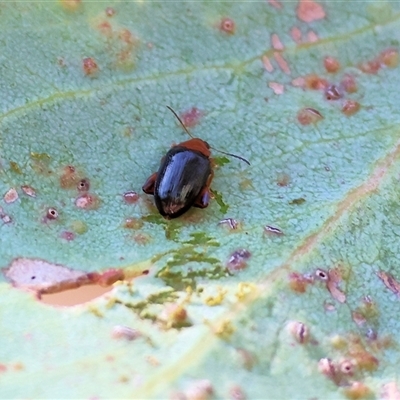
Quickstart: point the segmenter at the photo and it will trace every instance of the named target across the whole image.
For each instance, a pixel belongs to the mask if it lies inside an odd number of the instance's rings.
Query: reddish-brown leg
[[[211,195],[210,194],[210,186],[214,175],[213,171],[212,171],[208,179],[206,184],[203,188],[199,195],[197,197],[194,203],[194,207],[202,208],[206,208],[208,206]]]
[[[153,173],[146,181],[142,187],[142,190],[147,194],[149,194],[154,195],[154,191],[155,183],[157,177],[157,173]]]

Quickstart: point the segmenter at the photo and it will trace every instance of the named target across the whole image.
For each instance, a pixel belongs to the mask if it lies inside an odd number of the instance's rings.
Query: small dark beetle
[[[210,197],[210,186],[213,176],[211,153],[209,144],[201,139],[192,137],[192,139],[185,141],[173,146],[162,159],[160,167],[157,173],[152,174],[145,183],[142,188],[145,193],[154,195],[156,206],[161,215],[168,219],[176,218],[183,214],[193,206],[205,209],[208,205]],[[187,133],[191,136],[189,132],[176,113],[169,107],[168,107],[175,115]],[[233,154],[222,152],[222,153],[233,156],[242,160],[249,164],[247,160]]]

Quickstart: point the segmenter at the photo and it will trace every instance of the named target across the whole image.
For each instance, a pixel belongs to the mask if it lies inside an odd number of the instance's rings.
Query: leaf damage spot
[[[75,12],[79,10],[80,9],[82,4],[81,0],[60,0],[61,2],[62,7],[67,11],[71,12]]]
[[[394,68],[398,66],[399,64],[399,54],[398,50],[391,48],[390,48],[381,52],[380,57],[379,57],[382,63],[389,68]]]
[[[319,38],[316,32],[315,32],[311,30],[307,32],[307,41],[310,43],[314,43],[318,42]]]
[[[278,0],[268,0],[268,3],[273,7],[279,10],[282,9],[282,3]]]
[[[85,75],[90,77],[94,77],[98,74],[99,70],[98,64],[97,63],[94,58],[90,57],[87,57],[82,60],[82,68]]]
[[[333,268],[328,271],[327,289],[328,289],[332,297],[336,300],[341,303],[345,303],[346,301],[346,296],[344,292],[339,289],[339,284],[341,283],[342,279],[341,272],[339,268]]]
[[[23,185],[22,187],[21,185],[21,190],[28,196],[34,198],[36,197],[36,192],[34,188],[28,185]]]
[[[298,27],[294,26],[295,27],[292,27],[290,32],[291,36],[295,43],[300,44],[302,40],[302,35],[301,31]]]
[[[264,67],[266,71],[270,73],[273,72],[274,68],[268,56],[264,55],[262,58],[262,62]]]
[[[353,75],[345,74],[341,81],[341,87],[348,93],[353,93],[357,92],[358,89],[355,78]]]
[[[16,258],[8,267],[3,270],[4,274],[11,282],[15,287],[23,289],[37,292],[39,295],[43,293],[53,293],[91,283],[86,273],[68,268],[62,265],[50,263],[40,259]]]
[[[191,109],[184,112],[180,114],[180,117],[184,125],[189,128],[192,128],[198,124],[200,120],[204,115],[204,112],[195,107],[192,107]]]
[[[269,82],[268,86],[273,90],[276,95],[280,95],[284,93],[284,85],[276,82]]]
[[[327,72],[330,73],[336,73],[340,69],[340,65],[339,61],[335,58],[331,56],[326,56],[324,59],[324,66]]]
[[[280,52],[274,52],[274,57],[276,61],[281,69],[285,74],[290,75],[291,72],[287,62],[284,58]]]
[[[234,273],[241,270],[245,269],[247,266],[247,261],[251,258],[251,254],[248,250],[244,249],[240,249],[232,253],[229,258],[227,264],[227,268],[229,272]]]
[[[305,86],[307,89],[314,90],[324,90],[328,87],[329,83],[326,79],[322,78],[316,74],[310,74],[304,77],[305,81]]]
[[[299,293],[305,293],[308,285],[313,284],[314,281],[312,277],[306,274],[304,275],[300,274],[296,272],[293,272],[289,274],[289,286],[292,291]]]
[[[400,284],[391,274],[384,271],[378,271],[376,274],[381,280],[387,288],[395,294],[398,295],[400,294]]]
[[[230,18],[224,18],[220,21],[219,28],[222,32],[228,33],[226,34],[232,35],[234,34],[236,29],[236,25],[234,21]]]
[[[306,125],[315,124],[322,120],[323,118],[322,114],[317,110],[316,109],[307,107],[302,109],[298,111],[297,118],[298,122],[302,125]]]
[[[111,7],[107,7],[105,10],[105,13],[107,17],[111,17],[115,15],[116,13],[115,9]]]
[[[93,194],[85,193],[76,198],[75,203],[76,207],[87,210],[96,210],[98,209],[100,205],[100,201],[99,197]]]
[[[284,50],[284,46],[279,37],[278,34],[274,33],[271,36],[271,44],[273,48],[274,49],[280,51]]]
[[[347,116],[351,116],[358,112],[360,109],[361,107],[359,102],[352,100],[346,100],[343,105],[341,110],[343,114]]]
[[[69,242],[74,240],[76,236],[74,232],[67,231],[63,231],[62,233],[61,231],[60,237],[65,240]]]
[[[144,223],[142,219],[134,218],[127,218],[126,220],[125,218],[124,226],[125,228],[130,229],[137,230],[143,227]]]
[[[1,206],[0,209],[0,217],[3,222],[3,224],[10,224],[12,221],[11,217],[7,214],[5,213],[3,208]]]
[[[133,204],[137,202],[139,199],[139,195],[137,192],[133,191],[129,191],[124,193],[123,198],[125,202],[125,203],[129,204]]]
[[[313,0],[300,0],[297,9],[297,16],[301,21],[309,23],[318,20],[325,18],[326,14],[324,9],[321,4]]]
[[[344,388],[344,393],[346,397],[352,400],[354,400],[363,399],[368,397],[371,396],[372,392],[370,388],[362,382],[356,381],[351,383],[349,387]]]
[[[4,202],[8,204],[12,203],[18,200],[19,197],[18,194],[17,190],[15,188],[11,188],[4,194],[3,198]]]

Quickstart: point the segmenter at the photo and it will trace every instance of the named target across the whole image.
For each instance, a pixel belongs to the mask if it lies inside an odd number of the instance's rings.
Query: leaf
[[[357,398],[398,396],[399,333],[397,288],[400,282],[398,193],[400,143],[399,4],[395,2],[335,2],[304,0],[294,2],[111,2],[64,0],[57,2],[9,2],[0,4],[1,38],[0,190],[1,245],[0,320],[2,335],[0,350],[0,394],[5,398],[211,398]],[[206,210],[194,208],[178,220],[168,221],[158,215],[152,199],[140,190],[171,145],[189,139],[165,106],[171,106],[190,127],[191,132],[218,149],[250,159],[251,167],[234,158],[225,165],[220,157],[211,188],[220,194],[230,213],[226,217],[214,199]],[[96,300],[73,307],[56,308],[39,300],[37,292],[24,292],[11,285],[6,274],[22,259],[30,272],[40,264],[40,284],[62,290],[78,282],[73,276],[84,277],[84,283],[108,284],[118,280],[111,291]],[[19,268],[14,285],[29,283],[29,275]],[[238,269],[228,267],[238,254],[246,254]]]

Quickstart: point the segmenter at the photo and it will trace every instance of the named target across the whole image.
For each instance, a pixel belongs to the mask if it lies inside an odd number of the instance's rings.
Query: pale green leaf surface
[[[381,68],[376,75],[361,72],[356,65],[375,58],[385,49],[399,47],[399,2],[321,2],[327,17],[308,24],[297,19],[295,2],[284,2],[281,11],[266,2],[211,3],[207,2],[108,2],[83,2],[76,11],[69,11],[59,2],[9,2],[0,4],[0,77],[2,92],[0,99],[0,194],[15,186],[20,198],[12,204],[0,203],[4,212],[12,218],[12,223],[0,225],[1,249],[0,267],[6,267],[17,257],[37,258],[86,272],[118,267],[134,270],[150,269],[150,275],[116,287],[111,293],[91,304],[57,310],[12,287],[2,275],[0,285],[0,398],[165,398],[177,391],[186,391],[199,379],[210,379],[216,398],[228,398],[233,385],[239,385],[248,398],[344,398],[344,390],[318,371],[318,360],[327,357],[337,362],[352,357],[347,350],[335,348],[332,338],[339,335],[352,349],[351,334],[379,361],[373,372],[358,368],[351,380],[363,382],[378,398],[385,384],[398,381],[399,300],[375,274],[382,270],[400,279],[398,263],[400,218],[398,207],[400,108],[400,68]],[[204,210],[194,209],[178,220],[166,221],[158,216],[150,197],[143,194],[135,205],[124,204],[123,193],[129,190],[139,191],[171,144],[188,139],[164,105],[170,105],[180,113],[195,107],[205,112],[191,132],[214,146],[250,159],[251,167],[234,159],[217,169],[212,187],[220,197]],[[341,102],[327,102],[321,92],[292,87],[291,80],[314,72],[337,84],[345,73],[354,73],[359,90],[347,97],[361,102],[361,111],[347,118],[340,110]],[[335,301],[323,283],[310,284],[303,295],[288,288],[290,272],[313,273],[316,268],[330,269],[341,265],[347,276],[339,286],[346,296],[346,304]],[[91,181],[91,191],[101,199],[98,210],[81,210],[74,205],[77,191],[60,188],[60,173],[70,164]],[[192,325],[176,329],[161,321],[167,303],[182,302]],[[247,268],[231,277],[224,269],[232,251],[243,248],[252,252]],[[282,53],[291,69],[290,76],[281,71],[274,60],[269,37],[276,32],[286,47]],[[299,345],[287,328],[288,321],[301,321],[310,329],[312,341]],[[325,118],[316,124],[302,127],[297,120],[297,112],[304,107],[316,108]],[[357,326],[351,313],[362,308],[369,294],[378,312]],[[132,341],[114,339],[111,335],[116,324],[138,329],[142,336]],[[289,32],[296,25],[305,34],[312,29],[318,36],[318,42],[296,45]],[[82,58],[94,57],[100,72],[93,79],[82,72]],[[337,75],[327,74],[322,65],[326,54],[337,58],[342,66]],[[220,19],[230,17],[237,23],[234,36],[218,30]],[[76,220],[88,230],[68,242],[60,236],[76,226]],[[217,223],[228,216],[242,222],[242,228],[232,232]],[[32,152],[49,155],[46,173],[39,173]],[[124,228],[124,219],[148,217],[138,231]],[[267,236],[263,231],[265,224],[282,228],[284,236]],[[58,221],[42,221],[48,206],[59,210]],[[277,96],[268,86],[269,81],[285,84],[285,93]],[[273,73],[266,72],[260,59],[267,54],[275,65]],[[136,38],[130,48],[121,42],[124,28]],[[19,187],[30,184],[37,192],[36,199],[25,196]],[[217,296],[220,289],[224,291],[220,305],[206,305],[208,296]],[[242,282],[249,282],[249,296],[238,296]],[[98,26],[109,21],[113,34],[108,37]],[[276,185],[282,173],[291,178],[287,187]],[[197,289],[188,301],[184,289],[191,283]],[[377,347],[386,336],[393,340],[388,348]],[[105,8],[113,6],[117,14],[107,18]],[[150,240],[142,245],[133,236],[144,235]],[[121,51],[129,49],[126,62],[120,62]],[[245,369],[243,351],[253,362]],[[379,339],[367,339],[371,328]],[[297,205],[290,202],[302,197],[307,201]],[[224,216],[222,202],[230,207]]]

